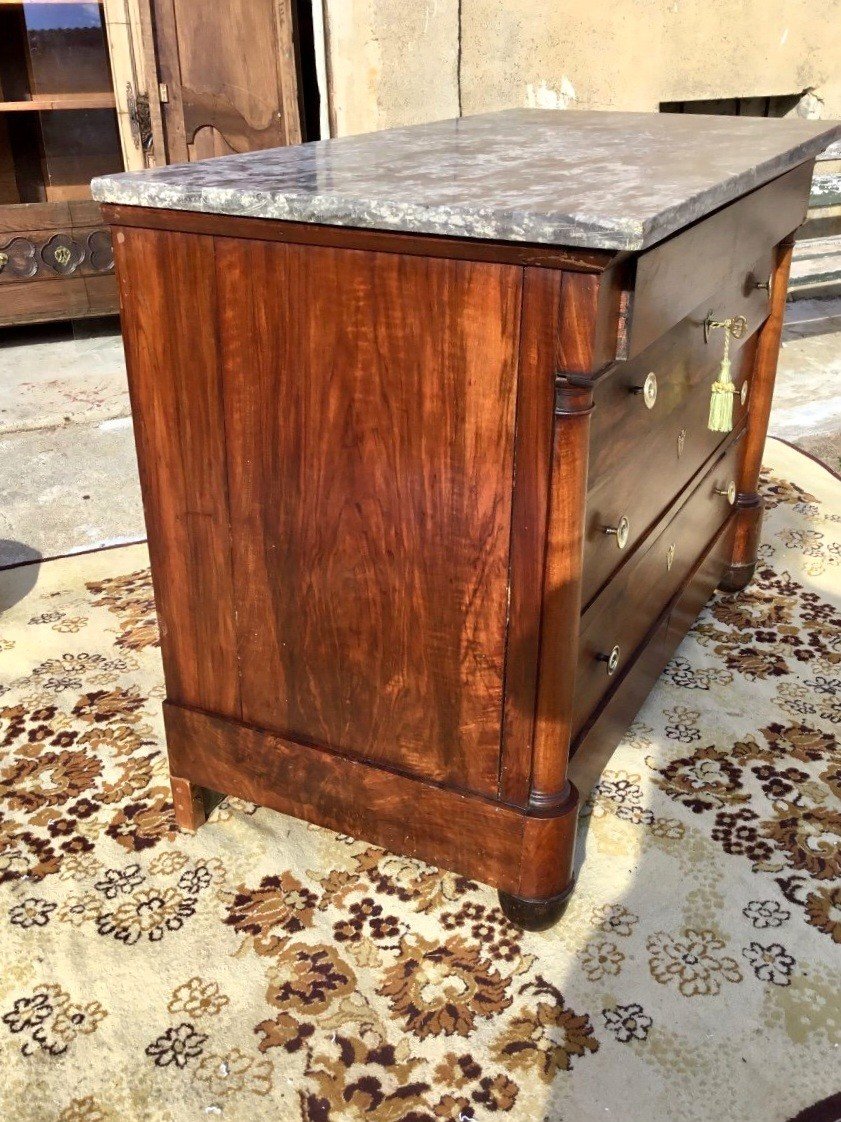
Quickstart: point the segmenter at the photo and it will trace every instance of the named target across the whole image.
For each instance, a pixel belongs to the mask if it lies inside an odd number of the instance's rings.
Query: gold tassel
[[[731,377],[731,366],[729,354],[729,345],[730,333],[728,324],[725,328],[725,337],[723,358],[718,376],[711,389],[711,398],[708,425],[709,430],[716,432],[730,432],[733,427],[733,398],[737,391]]]

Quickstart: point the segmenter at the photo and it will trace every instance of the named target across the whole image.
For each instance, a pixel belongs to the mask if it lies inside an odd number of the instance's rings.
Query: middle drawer
[[[710,431],[708,424],[712,385],[718,376],[724,347],[724,330],[712,330],[705,342],[704,321],[711,308],[717,318],[741,313],[746,319],[746,335],[730,341],[731,376],[738,392],[733,395],[733,430],[738,428],[749,407],[750,380],[758,338],[755,331],[767,315],[767,294],[757,289],[748,294],[724,293],[683,320],[631,362],[619,364],[596,382],[591,428],[587,514],[585,529],[582,605],[586,607],[666,509],[726,439],[729,434]]]
[[[688,497],[665,515],[662,525],[654,529],[648,539],[582,615],[573,712],[573,736],[578,733],[601,699],[623,675],[650,628],[676,595],[708,545],[730,516],[736,495],[736,484],[742,432],[729,442]]]

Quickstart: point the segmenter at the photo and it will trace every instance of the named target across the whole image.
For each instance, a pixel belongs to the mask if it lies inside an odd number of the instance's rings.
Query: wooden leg
[[[574,887],[572,881],[562,893],[546,899],[538,900],[527,899],[511,895],[502,891],[498,893],[500,906],[507,919],[517,927],[530,931],[543,931],[553,926],[561,916],[565,910]]]
[[[170,779],[173,797],[176,822],[181,829],[193,833],[206,821],[206,812],[203,788],[199,787],[186,779],[171,775]]]
[[[745,588],[752,578],[755,570],[763,513],[762,500],[758,494],[740,496],[736,514],[732,559],[730,564],[723,573],[718,586],[725,591],[738,592]]]
[[[772,278],[770,314],[760,330],[758,346],[750,380],[748,421],[738,485],[737,516],[732,559],[719,586],[728,591],[739,591],[747,585],[755,569],[762,517],[762,501],[758,493],[758,484],[772,401],[779,352],[794,239],[793,235],[778,244]]]

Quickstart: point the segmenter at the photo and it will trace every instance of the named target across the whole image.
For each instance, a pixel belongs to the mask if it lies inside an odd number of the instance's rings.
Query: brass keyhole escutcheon
[[[618,667],[620,659],[620,648],[616,644],[608,654],[601,653],[597,655],[597,659],[606,664],[606,671],[608,676],[612,676],[616,671]]]
[[[678,459],[682,458],[685,450],[687,431],[685,428],[680,430],[677,439],[677,455]]]
[[[731,506],[735,503],[737,494],[735,481],[731,479],[726,488],[716,488],[715,493],[727,498],[728,502]]]
[[[668,547],[666,555],[666,563],[667,571],[671,570],[674,563],[676,552],[676,543],[671,543]]]
[[[1,273],[8,263],[9,259],[8,254],[4,252],[0,252],[0,271]]]
[[[642,395],[645,406],[651,410],[656,402],[658,389],[656,372],[649,372],[641,386],[632,387],[631,392],[636,395]]]
[[[630,527],[627,517],[622,516],[615,527],[603,527],[603,532],[607,535],[615,535],[617,547],[621,550],[625,548],[629,539]]]
[[[745,334],[747,327],[747,320],[745,316],[739,315],[716,321],[711,310],[707,316],[703,325],[705,343],[709,343],[710,332],[717,329],[724,329],[727,336],[739,339]]]
[[[748,398],[749,386],[748,380],[745,380],[742,384],[740,391],[740,400],[743,407],[745,405]]]

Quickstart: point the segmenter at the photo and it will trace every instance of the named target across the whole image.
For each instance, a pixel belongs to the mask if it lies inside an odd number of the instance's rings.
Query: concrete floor
[[[37,557],[49,557],[143,539],[144,531],[121,340],[115,320],[0,331],[0,568]],[[841,467],[841,297],[830,300],[803,300],[789,304],[770,431],[816,455],[838,472]]]
[[[821,459],[836,472],[841,472],[841,296],[830,300],[798,300],[788,305],[769,432],[793,443]]]
[[[141,539],[145,536],[131,423],[122,344],[116,319],[0,331],[0,567],[41,556],[47,557]]]

